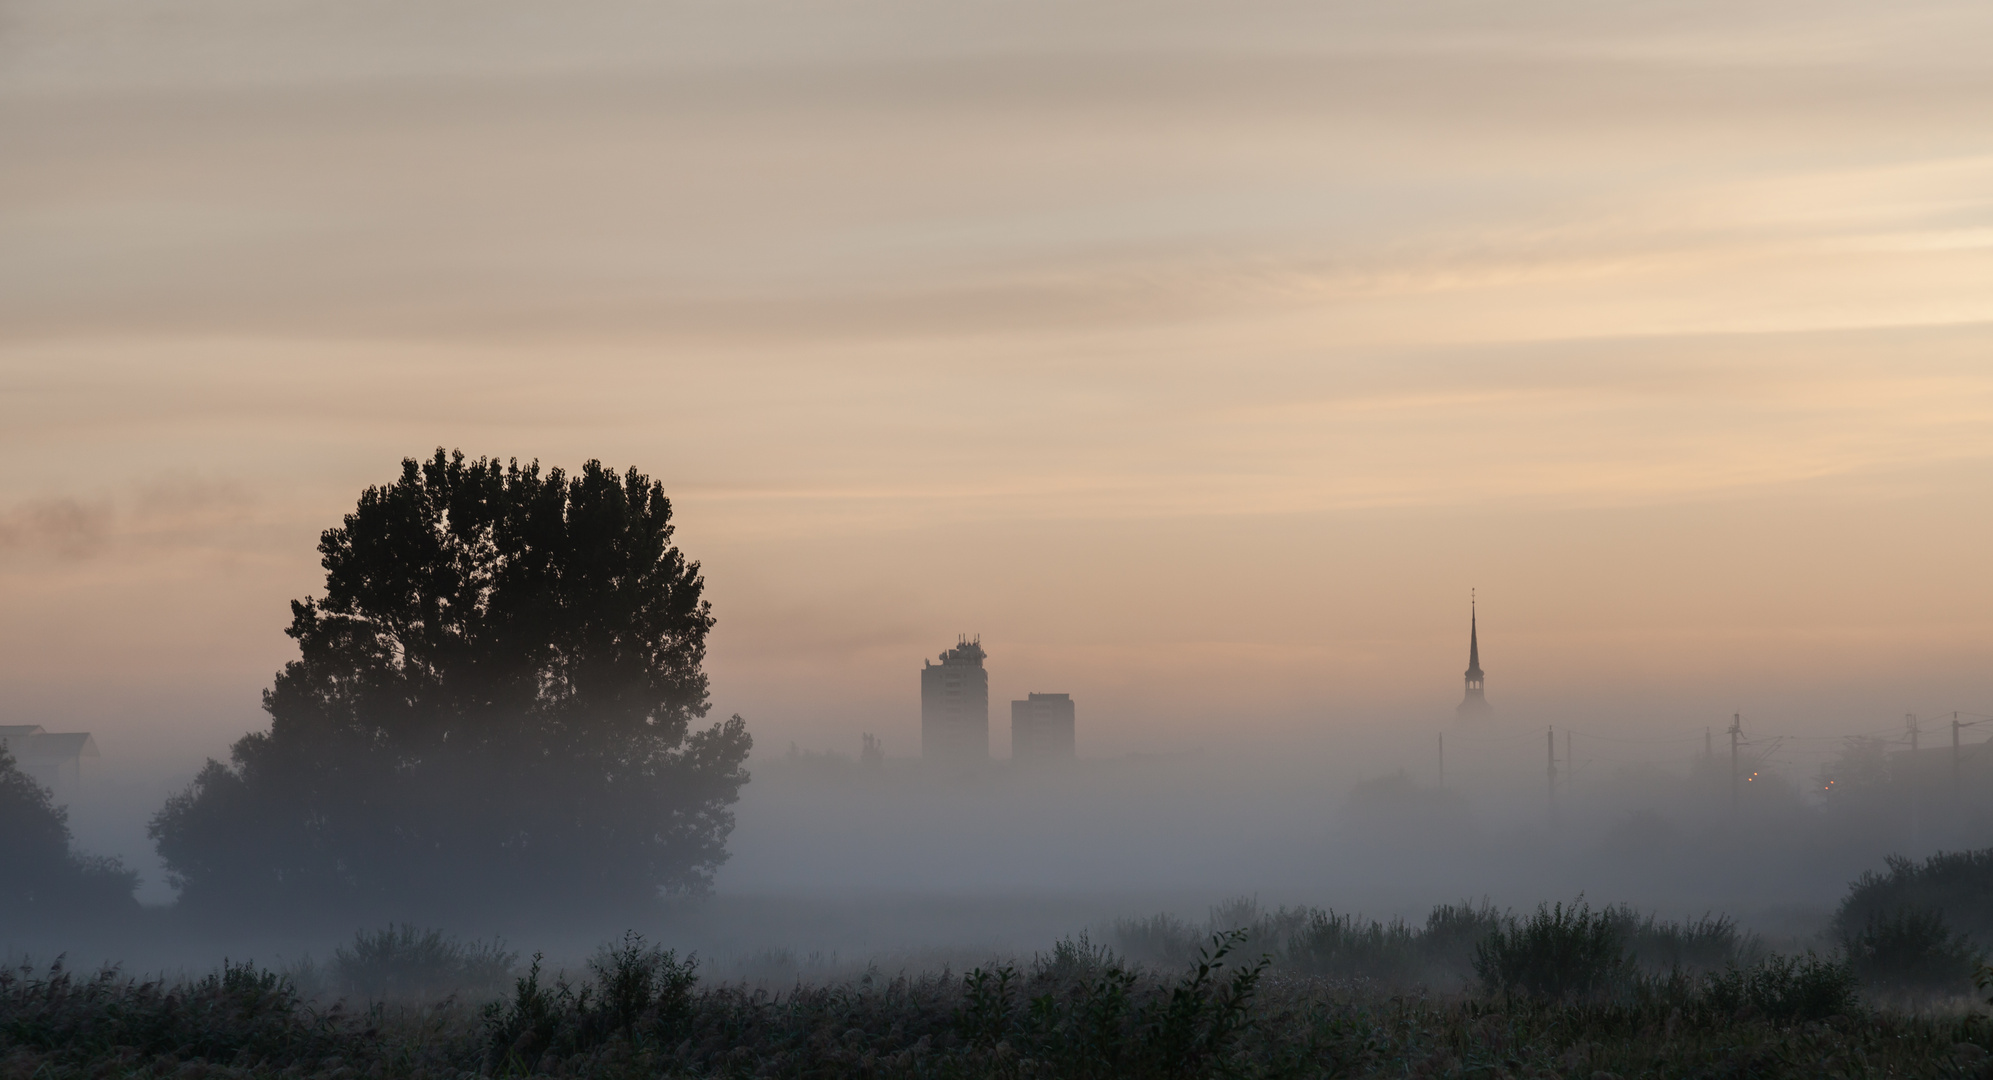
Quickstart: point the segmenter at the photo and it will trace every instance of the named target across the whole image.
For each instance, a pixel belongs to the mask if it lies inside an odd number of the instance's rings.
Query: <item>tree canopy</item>
[[[77,855],[72,850],[66,808],[54,804],[52,792],[21,770],[5,745],[0,743],[0,918],[10,925],[46,925],[133,908],[136,874],[127,870],[115,859]]]
[[[342,525],[321,534],[324,595],[292,602],[289,634],[300,650],[263,695],[271,727],[238,740],[226,765],[213,761],[155,816],[150,831],[186,903],[198,907],[336,913],[442,914],[522,904],[617,905],[706,886],[721,861],[751,741],[740,717],[696,728],[710,708],[703,663],[712,617],[699,567],[673,546],[672,506],[659,485],[633,469],[619,475],[591,459],[575,475],[439,450],[428,461],[405,460],[398,481],[366,489]]]

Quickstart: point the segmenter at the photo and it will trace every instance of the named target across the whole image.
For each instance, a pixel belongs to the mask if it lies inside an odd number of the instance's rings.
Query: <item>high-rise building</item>
[[[978,639],[963,637],[958,638],[958,645],[939,655],[939,662],[925,661],[921,676],[922,704],[921,755],[924,760],[943,762],[988,762],[989,750],[988,675],[983,665],[986,655]]]
[[[1465,673],[1465,696],[1456,711],[1461,715],[1486,713],[1492,710],[1484,695],[1484,676],[1478,658],[1478,633],[1477,604],[1470,596],[1470,656],[1469,665]]]
[[[1074,704],[1069,694],[1032,693],[1024,700],[1011,701],[1012,759],[1017,762],[1076,758],[1076,729]]]

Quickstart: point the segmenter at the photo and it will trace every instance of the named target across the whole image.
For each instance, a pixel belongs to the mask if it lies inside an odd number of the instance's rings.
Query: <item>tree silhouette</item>
[[[405,459],[399,481],[366,490],[341,526],[321,535],[325,595],[293,602],[290,635],[301,649],[263,696],[271,727],[237,741],[228,766],[213,761],[154,817],[150,832],[188,906],[234,912],[446,914],[564,904],[597,907],[640,902],[667,890],[701,890],[721,862],[751,741],[739,716],[696,730],[709,708],[703,662],[711,616],[698,568],[672,545],[671,505],[659,485],[632,469],[620,476],[591,460],[575,475],[439,450],[426,462]]]
[[[72,852],[66,809],[54,804],[51,791],[20,770],[6,746],[0,743],[0,920],[13,927],[54,925],[136,909],[133,894],[138,877],[113,858],[81,856]]]

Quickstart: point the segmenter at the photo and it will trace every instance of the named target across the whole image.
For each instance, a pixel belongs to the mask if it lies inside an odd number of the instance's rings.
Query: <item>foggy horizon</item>
[[[1424,10],[1381,4],[719,4],[178,0],[15,0],[0,16],[0,441],[0,723],[92,734],[102,754],[67,803],[77,849],[123,859],[153,909],[176,900],[146,823],[245,733],[270,730],[261,696],[298,652],[289,605],[327,590],[317,545],[365,491],[441,450],[576,472],[589,460],[657,480],[713,608],[705,724],[739,714],[754,743],[708,906],[684,917],[687,939],[738,950],[984,948],[1236,899],[1411,917],[1462,898],[1522,909],[1579,895],[1686,916],[1713,910],[1809,942],[1854,876],[1889,857],[1988,844],[1978,819],[1919,801],[1966,788],[1940,757],[1903,755],[1910,713],[1929,753],[1993,712],[1993,195],[1991,9],[1957,2],[1608,9],[1560,1]],[[988,650],[989,768],[922,770],[921,666],[966,633]],[[1826,819],[1814,787],[1859,736],[1902,765],[1907,800],[1867,832]],[[1011,767],[1008,702],[1035,692],[1073,696],[1078,762]],[[1491,714],[1460,717],[1472,595]],[[1732,803],[1727,727],[1737,714],[1759,804]],[[902,916],[860,917],[863,897],[893,897]],[[859,763],[861,734],[883,739],[884,765]]]

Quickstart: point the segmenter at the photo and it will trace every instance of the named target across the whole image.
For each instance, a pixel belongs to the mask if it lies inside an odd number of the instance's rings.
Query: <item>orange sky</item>
[[[288,655],[286,602],[318,587],[313,539],[404,456],[443,446],[571,466],[591,456],[665,480],[720,617],[711,658],[717,707],[744,712],[765,743],[855,749],[859,730],[914,752],[919,664],[966,630],[986,640],[1001,755],[1004,700],[1033,689],[1077,696],[1086,752],[1188,748],[1225,734],[1323,737],[1366,720],[1434,729],[1458,700],[1469,587],[1480,588],[1490,695],[1510,723],[1562,717],[1680,731],[1741,708],[1788,730],[1862,730],[1921,709],[1991,711],[1993,404],[1993,10],[1978,4],[1506,5],[1061,3],[149,2],[14,0],[0,16],[0,596],[0,721],[91,727],[111,752],[199,758],[259,721],[257,694]]]

